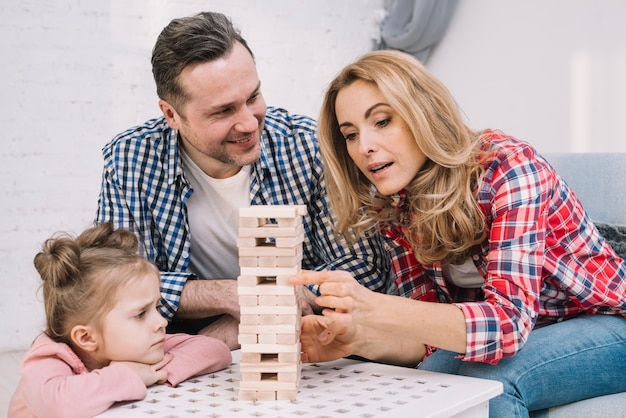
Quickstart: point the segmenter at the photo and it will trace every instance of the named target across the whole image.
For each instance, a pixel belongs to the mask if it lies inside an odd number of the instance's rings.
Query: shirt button
[[[473,260],[478,261],[479,259],[479,255],[473,255],[472,258]]]

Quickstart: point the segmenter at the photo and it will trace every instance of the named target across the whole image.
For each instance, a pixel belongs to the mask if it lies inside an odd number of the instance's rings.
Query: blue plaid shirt
[[[161,270],[162,314],[170,320],[177,310],[184,284],[193,274],[188,270],[192,249],[186,209],[186,203],[193,192],[189,182],[185,178],[180,161],[177,132],[169,127],[162,116],[122,132],[103,148],[104,168],[96,222],[112,222],[116,227],[132,230],[138,236],[142,250]],[[333,233],[333,220],[329,211],[319,147],[315,134],[315,121],[307,117],[289,114],[285,109],[267,107],[260,157],[252,166],[251,205],[306,205],[308,212],[303,219],[306,237],[304,242],[302,268],[313,270],[348,270],[363,284],[374,291],[384,291],[389,267],[380,238],[376,237],[350,245]]]

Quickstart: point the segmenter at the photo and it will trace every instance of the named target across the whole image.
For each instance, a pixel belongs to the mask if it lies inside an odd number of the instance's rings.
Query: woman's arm
[[[342,271],[315,272],[304,271],[289,280],[294,284],[319,284],[321,296],[316,299],[316,303],[325,308],[322,313],[324,318],[304,316],[301,337],[304,361],[323,361],[353,354],[373,360],[396,365],[415,366],[421,361],[426,352],[426,344],[461,353],[465,352],[466,332],[465,319],[460,309],[454,305],[417,301],[401,297],[373,292],[358,284],[349,273]]]

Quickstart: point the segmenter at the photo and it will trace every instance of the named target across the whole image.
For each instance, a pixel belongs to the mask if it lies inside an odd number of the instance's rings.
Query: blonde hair
[[[152,272],[158,276],[158,268],[137,254],[138,240],[132,232],[122,229],[114,230],[110,223],[103,223],[86,230],[75,238],[66,233],[58,233],[45,241],[40,252],[34,258],[34,264],[41,277],[46,318],[46,334],[55,341],[62,342],[74,347],[70,337],[71,330],[75,325],[90,324],[100,326],[102,317],[113,308],[118,290],[140,274]]]
[[[352,240],[372,232],[383,223],[403,223],[407,230],[407,238],[413,247],[416,259],[425,264],[443,260],[457,262],[466,256],[470,249],[485,238],[484,217],[475,200],[474,189],[483,170],[476,157],[482,136],[466,126],[455,101],[445,86],[425,69],[414,57],[399,51],[382,50],[368,53],[343,69],[330,84],[326,93],[318,123],[318,131],[329,196],[338,218],[337,231]],[[427,158],[427,162],[406,188],[409,205],[408,219],[404,219],[403,212],[392,207],[392,197],[381,195],[355,165],[347,152],[346,141],[341,133],[336,116],[335,103],[339,92],[359,79],[375,85],[391,106],[405,122],[419,147]]]

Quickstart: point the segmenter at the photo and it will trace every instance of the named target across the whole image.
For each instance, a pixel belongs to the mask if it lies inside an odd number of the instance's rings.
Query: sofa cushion
[[[624,259],[626,259],[626,226],[602,223],[595,223],[596,226],[600,233],[605,239],[612,247],[618,255]]]

